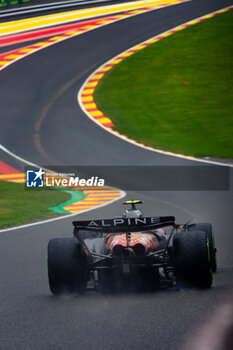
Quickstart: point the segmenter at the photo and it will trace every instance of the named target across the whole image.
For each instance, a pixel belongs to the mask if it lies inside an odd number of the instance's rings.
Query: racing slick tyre
[[[72,238],[56,238],[50,240],[48,244],[48,272],[49,284],[51,291],[54,295],[58,295],[62,293],[73,293],[77,292],[82,293],[86,290],[85,267],[85,258],[82,252],[80,243],[76,239]]]
[[[197,223],[199,224],[194,224],[188,225],[188,230],[191,231],[196,231],[196,230],[205,232],[206,233],[209,240],[209,244],[210,260],[212,271],[213,272],[215,273],[217,269],[217,265],[216,252],[215,242],[213,230],[212,225],[209,223]]]
[[[175,234],[173,242],[174,266],[174,272],[178,283],[184,283],[196,287],[203,288],[207,288],[211,287],[212,281],[212,272],[210,264],[209,249],[209,241],[206,233],[199,231],[189,231]]]

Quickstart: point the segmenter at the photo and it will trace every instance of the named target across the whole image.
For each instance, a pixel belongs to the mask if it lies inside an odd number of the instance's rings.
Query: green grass
[[[129,57],[106,74],[97,87],[94,98],[100,110],[115,123],[115,129],[134,139],[156,148],[196,156],[211,156],[233,158],[233,42],[232,38],[233,28],[233,10],[192,26],[154,44]]]
[[[0,227],[2,228],[17,225],[34,221],[53,217],[59,215],[47,209],[52,206],[55,206],[70,199],[70,195],[62,191],[54,189],[42,189],[25,190],[25,184],[18,184],[0,181],[0,190],[1,194],[0,203]]]

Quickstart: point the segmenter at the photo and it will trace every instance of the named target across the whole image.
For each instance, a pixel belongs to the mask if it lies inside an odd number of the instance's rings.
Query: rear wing
[[[143,231],[149,231],[168,226],[175,226],[175,217],[171,216],[166,216],[162,217],[151,217],[129,218],[125,218],[105,219],[85,221],[73,221],[73,223],[75,230],[87,230],[91,231],[92,230],[104,233],[132,232]]]

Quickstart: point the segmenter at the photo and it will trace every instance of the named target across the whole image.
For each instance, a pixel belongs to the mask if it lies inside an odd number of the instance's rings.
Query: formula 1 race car
[[[84,293],[88,286],[103,291],[111,292],[126,289],[153,290],[163,286],[169,286],[188,285],[203,288],[209,288],[212,283],[212,272],[216,272],[216,252],[212,227],[209,223],[188,224],[176,225],[174,216],[154,217],[144,217],[141,211],[135,207],[142,202],[137,199],[123,203],[131,205],[130,209],[125,211],[122,217],[110,219],[83,221],[74,221],[74,237],[68,238],[57,238],[49,240],[48,249],[48,275],[51,292],[56,295],[66,292],[77,293]]]

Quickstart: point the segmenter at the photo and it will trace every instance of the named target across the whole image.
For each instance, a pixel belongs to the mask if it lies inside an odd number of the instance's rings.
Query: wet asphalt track
[[[144,199],[144,212],[149,215],[175,215],[178,222],[184,222],[193,217],[198,220],[212,222],[215,230],[218,252],[219,271],[214,277],[213,287],[207,291],[192,290],[170,291],[142,294],[102,295],[90,292],[83,296],[53,298],[49,292],[46,273],[46,248],[48,240],[53,237],[70,236],[72,231],[71,219],[64,220],[0,234],[0,313],[1,317],[0,330],[0,349],[136,349],[180,349],[184,337],[204,319],[210,317],[217,304],[222,301],[233,280],[232,231],[232,192],[151,192],[127,193],[128,197]],[[1,143],[17,154],[35,163],[46,165],[110,165],[116,164],[123,165],[195,165],[196,163],[153,153],[136,147],[110,135],[90,121],[79,109],[76,100],[77,92],[86,77],[101,64],[123,50],[150,37],[179,24],[225,6],[231,5],[233,1],[219,0],[195,1],[142,15],[81,35],[27,57],[1,72],[0,83],[0,119],[1,123],[0,138]],[[105,218],[121,214],[122,210],[121,203],[117,202],[109,206],[79,216],[79,218]],[[35,125],[43,115],[43,120],[39,132],[35,130]]]

